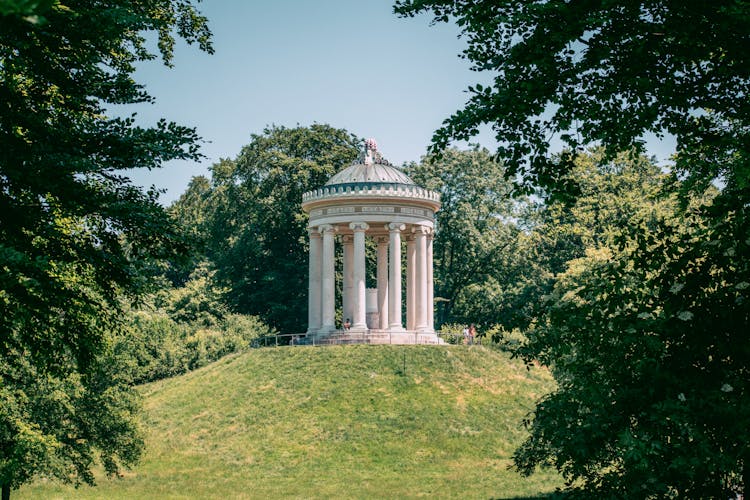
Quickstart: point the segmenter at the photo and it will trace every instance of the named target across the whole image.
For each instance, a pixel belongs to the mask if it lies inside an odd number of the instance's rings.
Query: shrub
[[[441,327],[439,334],[446,342],[450,344],[457,345],[463,344],[464,340],[463,331],[466,325],[449,323],[444,323]]]
[[[162,311],[146,311],[140,310],[131,313],[128,327],[115,341],[115,352],[129,372],[129,379],[138,384],[157,380],[177,375],[199,368],[230,354],[244,351],[250,348],[252,340],[265,335],[271,335],[275,332],[256,317],[236,314],[228,314],[215,326],[206,328],[199,318],[191,322],[178,322]]]

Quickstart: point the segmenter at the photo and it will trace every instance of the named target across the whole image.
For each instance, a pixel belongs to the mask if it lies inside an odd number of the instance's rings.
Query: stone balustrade
[[[414,199],[432,201],[438,203],[440,202],[440,193],[416,186],[387,183],[352,183],[350,184],[341,184],[330,186],[326,186],[307,192],[302,195],[302,202],[306,203],[317,200],[337,198],[356,197],[369,197],[373,196],[389,198]]]

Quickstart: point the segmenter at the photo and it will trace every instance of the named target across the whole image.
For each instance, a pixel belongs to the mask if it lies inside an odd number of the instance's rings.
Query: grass
[[[260,349],[224,359],[193,373],[143,386],[147,451],[140,465],[119,479],[100,478],[98,487],[70,488],[42,481],[24,487],[13,496],[23,498],[418,498],[509,498],[545,496],[563,483],[554,473],[540,473],[527,479],[508,469],[513,451],[526,435],[519,423],[537,397],[553,388],[552,378],[543,369],[528,370],[505,354],[478,346],[333,346]]]

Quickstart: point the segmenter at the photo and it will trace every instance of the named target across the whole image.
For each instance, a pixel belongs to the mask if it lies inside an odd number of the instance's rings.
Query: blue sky
[[[434,130],[467,100],[466,86],[478,82],[485,83],[489,77],[470,71],[468,62],[457,57],[464,47],[454,24],[430,25],[428,15],[406,20],[393,15],[391,0],[258,0],[246,1],[204,0],[198,7],[208,18],[214,37],[214,56],[182,43],[177,46],[173,69],[154,61],[142,64],[134,76],[156,99],[155,103],[118,108],[116,113],[137,113],[138,122],[149,125],[163,118],[196,128],[206,142],[201,149],[207,158],[200,162],[171,162],[160,170],[131,172],[134,183],[166,189],[161,202],[169,203],[181,195],[193,175],[208,175],[208,166],[222,158],[234,158],[251,137],[270,124],[290,126],[324,123],[345,129],[361,137],[375,137],[384,156],[396,165],[417,160],[424,154]],[[492,134],[486,131],[473,141],[493,149]]]

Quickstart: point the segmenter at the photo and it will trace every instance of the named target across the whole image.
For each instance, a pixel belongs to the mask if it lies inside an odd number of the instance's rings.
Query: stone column
[[[428,329],[427,306],[427,235],[429,228],[422,226],[417,226],[415,233],[416,241],[415,270],[415,330],[423,331]]]
[[[389,241],[390,243],[389,254],[389,330],[403,330],[401,314],[401,233],[405,228],[405,224],[395,223],[391,223],[385,226],[389,231]]]
[[[378,299],[379,328],[383,330],[388,328],[388,242],[388,237],[378,237],[377,242],[377,281]]]
[[[318,227],[319,232],[323,234],[322,279],[322,300],[321,304],[322,312],[322,325],[320,331],[323,333],[329,333],[335,330],[335,246],[334,236],[337,229],[334,226],[327,224]]]
[[[354,249],[353,256],[353,307],[352,330],[367,330],[366,317],[366,286],[365,279],[366,277],[365,233],[369,226],[363,222],[352,222],[349,227],[354,231],[353,245]]]
[[[309,301],[308,310],[308,327],[307,334],[315,334],[321,327],[321,261],[322,243],[321,236],[316,228],[309,228],[309,282],[308,297]]]
[[[349,235],[342,236],[343,258],[343,272],[342,301],[342,306],[343,322],[347,319],[353,320],[353,308],[352,303],[354,275],[353,272],[353,238]]]
[[[434,230],[431,230],[427,238],[427,302],[428,324],[430,331],[435,331],[434,322],[434,284],[433,261],[433,252]]]
[[[416,249],[414,235],[407,236],[406,251],[406,309],[406,330],[415,330],[415,253]]]

